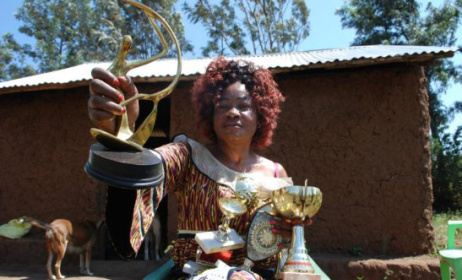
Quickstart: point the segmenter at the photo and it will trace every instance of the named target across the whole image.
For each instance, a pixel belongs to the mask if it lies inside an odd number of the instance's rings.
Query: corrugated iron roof
[[[459,48],[453,47],[415,46],[397,45],[372,45],[370,46],[359,46],[337,49],[330,49],[285,53],[228,57],[230,58],[247,60],[276,72],[282,72],[302,70],[314,68],[321,68],[354,67],[381,63],[402,62],[430,61],[440,58],[452,57]],[[88,63],[60,70],[0,83],[0,94],[41,89],[54,89],[74,87],[87,84],[91,77],[91,70],[95,67],[106,68],[110,65],[109,61],[99,63]],[[138,81],[155,81],[168,80],[176,74],[177,63],[176,59],[161,59],[133,70],[128,73]],[[182,79],[191,79],[203,73],[212,58],[190,58],[183,60]]]

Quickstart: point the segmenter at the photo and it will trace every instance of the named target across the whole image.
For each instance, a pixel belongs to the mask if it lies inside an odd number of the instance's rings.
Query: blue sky
[[[339,17],[335,15],[335,10],[341,7],[345,0],[329,0],[325,1],[317,0],[305,0],[310,10],[310,35],[300,46],[299,51],[322,49],[348,47],[353,40],[355,34],[352,29],[342,29]],[[8,32],[13,33],[17,41],[22,43],[27,42],[33,44],[32,40],[26,36],[20,34],[17,30],[20,24],[13,16],[17,8],[22,5],[22,0],[10,0],[4,2],[0,11],[0,36]],[[195,49],[195,55],[200,57],[200,47],[205,45],[206,39],[206,35],[199,25],[191,25],[185,17],[184,21],[187,39],[192,41]],[[462,100],[462,85],[453,85],[443,97],[443,102],[448,106],[454,103],[457,99]],[[458,114],[452,123],[450,131],[453,131],[457,125],[462,125],[462,114]],[[457,64],[462,64],[462,55],[458,54],[453,58]],[[433,5],[438,6],[442,4],[445,0],[432,0]],[[460,38],[458,44],[462,45],[462,25],[458,33]],[[427,0],[421,0],[420,3],[427,3]],[[179,0],[179,5],[186,0]]]

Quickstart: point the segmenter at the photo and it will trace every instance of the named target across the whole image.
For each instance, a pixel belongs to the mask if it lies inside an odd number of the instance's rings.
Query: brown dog
[[[57,219],[48,224],[33,218],[27,217],[24,218],[23,222],[28,222],[35,226],[46,230],[45,238],[48,254],[48,258],[46,266],[48,277],[51,280],[56,278],[61,279],[66,278],[61,273],[60,269],[62,260],[66,252],[80,254],[80,274],[92,276],[94,274],[90,272],[90,267],[91,251],[97,237],[98,230],[104,221],[104,216],[102,215],[96,222],[73,223],[65,219]],[[54,253],[56,256],[55,269],[56,277],[53,274],[51,266]]]

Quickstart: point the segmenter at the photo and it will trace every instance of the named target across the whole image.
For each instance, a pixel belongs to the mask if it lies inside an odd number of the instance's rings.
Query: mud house
[[[377,45],[268,55],[236,57],[256,62],[271,69],[286,99],[272,146],[264,154],[284,165],[296,184],[304,184],[305,179],[322,190],[324,199],[322,207],[314,220],[314,225],[306,229],[307,240],[313,252],[344,253],[359,247],[365,254],[399,256],[426,254],[433,249],[431,165],[430,159],[428,98],[424,68],[440,59],[452,57],[457,48]],[[106,207],[107,188],[88,176],[83,169],[88,156],[88,149],[94,142],[89,133],[91,124],[87,116],[88,85],[92,67],[107,67],[110,63],[92,63],[12,81],[0,83],[0,145],[1,149],[0,188],[0,225],[11,219],[26,215],[49,221],[59,216],[78,220],[93,216]],[[197,140],[189,98],[189,91],[195,78],[203,72],[210,59],[184,59],[182,78],[172,95],[161,102],[159,119],[148,145],[153,146],[170,141],[175,134],[184,133]],[[143,92],[153,92],[167,85],[176,69],[176,60],[164,59],[129,72]],[[28,261],[41,263],[45,261],[44,246],[36,233],[20,241],[0,240],[0,252],[12,252],[1,257],[0,261],[13,262]],[[168,206],[168,236],[175,236],[175,200],[171,194]],[[100,240],[99,246],[103,248],[108,245]],[[99,257],[105,259],[105,254],[102,248]],[[129,214],[131,208],[120,210]],[[25,248],[11,250],[12,246]]]

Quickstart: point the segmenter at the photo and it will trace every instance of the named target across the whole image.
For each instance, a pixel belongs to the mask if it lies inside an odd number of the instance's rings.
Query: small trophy
[[[224,215],[223,222],[219,227],[219,231],[215,231],[198,233],[195,235],[195,239],[205,253],[207,254],[243,248],[245,244],[245,242],[241,236],[233,229],[229,227],[230,220],[243,214],[248,210],[241,198],[220,198],[218,202],[220,209]]]
[[[248,209],[252,209],[257,206],[260,202],[258,197],[257,196],[257,183],[251,176],[245,175],[241,175],[241,176],[237,178],[235,185],[235,196],[241,199]]]
[[[153,187],[163,181],[162,165],[161,160],[150,151],[142,147],[149,138],[153,130],[157,114],[157,109],[159,101],[171,93],[176,85],[181,74],[181,48],[172,29],[163,18],[150,8],[140,3],[132,1],[124,1],[124,4],[129,4],[139,8],[144,11],[159,38],[164,49],[160,54],[145,60],[129,61],[125,60],[133,41],[129,35],[124,36],[118,56],[107,70],[118,77],[126,75],[130,70],[154,61],[166,54],[168,50],[168,46],[162,33],[155,20],[159,21],[171,37],[176,47],[178,64],[176,75],[168,87],[156,93],[146,94],[141,93],[119,104],[123,106],[137,99],[150,100],[154,103],[153,109],[140,126],[133,133],[129,127],[127,113],[116,119],[117,128],[114,135],[105,131],[95,128],[90,130],[92,136],[99,142],[90,147],[89,159],[85,166],[85,171],[91,176],[111,186],[123,188],[131,188],[140,189]]]
[[[272,192],[272,201],[274,206],[281,215],[287,219],[291,220],[293,225],[292,234],[292,239],[287,258],[282,268],[282,271],[277,275],[278,279],[304,279],[315,280],[322,279],[320,275],[316,274],[311,263],[311,259],[305,246],[304,231],[303,221],[307,218],[311,218],[317,213],[321,206],[322,200],[322,193],[318,188],[310,186],[288,186]]]

